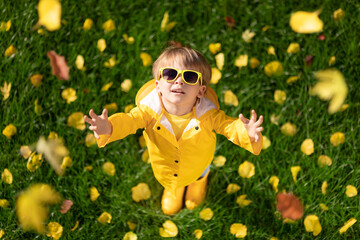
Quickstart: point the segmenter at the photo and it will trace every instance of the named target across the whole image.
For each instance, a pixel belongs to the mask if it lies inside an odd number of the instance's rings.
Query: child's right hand
[[[94,136],[98,139],[100,139],[99,135],[108,135],[112,133],[112,127],[108,119],[108,110],[106,109],[105,108],[100,116],[99,116],[95,114],[95,113],[92,108],[89,112],[91,119],[86,115],[84,116],[84,120],[91,125],[89,128],[90,130],[94,131]]]

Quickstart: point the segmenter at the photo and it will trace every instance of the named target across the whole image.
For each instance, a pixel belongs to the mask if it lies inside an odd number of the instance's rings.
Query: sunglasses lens
[[[163,79],[166,80],[174,80],[176,77],[178,73],[177,71],[173,69],[169,69],[165,68],[164,70],[163,68],[162,75]]]
[[[185,71],[184,74],[184,78],[186,82],[191,83],[195,83],[197,82],[199,77],[197,73],[195,72],[189,71]]]

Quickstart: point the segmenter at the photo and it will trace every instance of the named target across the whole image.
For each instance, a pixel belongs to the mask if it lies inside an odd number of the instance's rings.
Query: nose
[[[176,84],[183,85],[185,84],[182,78],[181,74],[179,74],[179,75],[175,81],[174,83]]]

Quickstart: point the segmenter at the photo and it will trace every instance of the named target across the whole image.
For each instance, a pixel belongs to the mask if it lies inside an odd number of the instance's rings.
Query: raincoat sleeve
[[[243,148],[256,155],[259,155],[262,148],[262,144],[263,140],[261,132],[258,142],[251,142],[246,129],[240,119],[228,116],[221,110],[217,110],[212,116],[212,120],[213,128],[216,133],[223,135],[229,140],[235,144]]]
[[[100,139],[97,140],[98,147],[102,148],[109,143],[118,140],[122,139],[131,134],[136,133],[137,129],[142,128],[146,128],[150,120],[149,118],[149,114],[142,110],[138,107],[134,107],[129,113],[116,113],[109,117],[110,124],[112,125],[112,133],[109,135],[99,135]]]

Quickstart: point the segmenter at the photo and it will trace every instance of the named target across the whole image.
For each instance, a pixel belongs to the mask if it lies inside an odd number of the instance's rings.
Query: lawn
[[[0,93],[0,127],[1,133],[10,123],[16,127],[16,133],[9,138],[0,133],[0,174],[8,168],[14,179],[9,185],[4,176],[0,182],[0,199],[8,200],[8,206],[0,207],[0,238],[5,239],[44,239],[50,238],[33,230],[27,231],[21,227],[15,205],[21,193],[37,183],[48,184],[64,199],[71,200],[74,204],[66,214],[60,213],[61,203],[49,205],[49,213],[45,223],[58,222],[63,228],[61,239],[123,239],[127,232],[133,231],[139,239],[162,239],[158,231],[166,220],[171,220],[178,228],[176,239],[195,239],[194,230],[199,229],[203,231],[202,239],[236,239],[230,231],[231,224],[240,223],[247,227],[246,239],[357,239],[360,234],[358,221],[341,235],[338,230],[351,218],[360,219],[360,195],[348,197],[347,186],[360,189],[360,144],[359,140],[360,110],[359,56],[360,38],[360,3],[352,0],[341,1],[225,1],[168,1],[62,0],[61,28],[51,32],[44,26],[38,26],[38,1],[0,1],[0,22],[5,22],[0,29],[0,88],[11,82],[11,88],[7,99]],[[234,118],[242,113],[249,119],[251,109],[264,116],[263,133],[271,143],[257,157],[230,142],[223,135],[218,135],[215,156],[224,156],[227,162],[222,166],[211,165],[207,197],[204,203],[193,210],[184,209],[174,216],[167,216],[162,213],[160,203],[163,188],[155,179],[150,164],[142,160],[145,149],[138,143],[143,130],[101,148],[86,145],[86,136],[92,132],[88,128],[80,130],[68,125],[68,117],[77,111],[87,115],[91,108],[99,115],[106,104],[117,104],[108,114],[125,111],[125,107],[135,103],[135,97],[139,88],[152,78],[151,65],[144,64],[141,54],[148,53],[154,61],[172,40],[200,51],[214,68],[218,68],[215,55],[224,53],[224,62],[219,82],[210,85],[217,94],[221,109]],[[41,135],[47,138],[52,131],[56,133],[68,150],[71,163],[62,176],[58,175],[46,160],[33,173],[27,169],[28,160],[20,152],[21,146],[30,146],[33,151]],[[329,113],[329,103],[310,93],[310,89],[318,83],[317,72],[336,68],[344,77],[348,92],[341,108],[334,113]],[[291,192],[300,199],[304,208],[303,218],[293,222],[284,222],[276,208],[276,192],[269,180],[273,175],[279,179],[278,192]],[[325,23],[321,32],[304,34],[293,31],[289,23],[291,15],[298,11],[314,12],[322,8],[319,18]],[[70,69],[70,80],[61,80],[53,74],[47,53],[52,50],[65,58]],[[151,198],[137,202],[132,199],[132,188],[140,183],[147,183],[151,192]],[[304,219],[310,215],[317,215],[322,230],[316,237],[304,227]],[[239,165],[246,161],[253,163],[256,173],[247,179],[238,174]],[[273,61],[281,63],[284,72],[270,76],[264,71],[266,65]],[[177,22],[172,29],[161,31],[161,23],[167,10],[170,22]],[[69,88],[76,90],[76,100],[69,103],[62,97],[63,91]],[[285,123],[295,124],[297,131],[292,137],[280,130]],[[345,135],[345,141],[336,146],[329,140],[337,131]],[[312,139],[314,152],[306,154],[300,148],[306,139]],[[104,173],[103,166],[105,162],[114,163],[116,171],[114,176]],[[225,102],[225,93],[229,89],[238,98],[238,104]],[[200,212],[209,207],[214,215],[208,222],[200,218]],[[320,155],[327,155],[333,163],[322,167],[317,162]],[[103,212],[108,212],[112,218],[110,223],[102,224],[97,220]],[[248,55],[248,62],[241,67],[234,65],[240,55]],[[227,194],[226,189],[231,182],[241,187],[236,193]],[[251,204],[241,207],[237,202],[238,197],[244,194]],[[101,195],[94,201],[90,200],[90,187],[95,187]],[[103,23],[113,19],[115,29],[110,31],[103,30]],[[41,84],[35,87],[30,78],[36,74],[42,74]],[[282,102],[275,99],[274,95],[277,90],[285,91],[286,97]],[[124,91],[121,86],[125,79],[130,79],[133,85],[129,91]],[[298,43],[300,47],[297,52],[287,53],[290,43]],[[215,54],[210,51],[209,45],[220,42],[221,46]],[[341,8],[345,14],[341,19],[334,19],[334,12]],[[242,34],[247,30],[256,34],[246,42]],[[93,25],[89,30],[83,29],[86,18],[92,19]],[[85,70],[76,65],[78,55],[83,57]],[[105,39],[106,47],[102,52],[98,47],[98,39]],[[290,171],[295,165],[301,168],[296,177]],[[6,54],[11,45],[17,50],[15,54]],[[258,67],[251,66],[251,57],[259,61]],[[134,43],[126,41],[124,34],[134,38]],[[102,91],[103,85],[113,82],[108,90]],[[299,75],[296,81],[288,83],[288,78]],[[10,19],[11,27],[6,31],[5,23]],[[131,230],[127,222],[136,223],[135,228]],[[325,193],[322,189],[325,180],[328,185]],[[329,210],[324,210],[319,204],[325,204]],[[333,87],[331,91],[338,93],[339,89]],[[108,62],[115,55],[115,62]],[[73,229],[78,220],[79,226]]]

